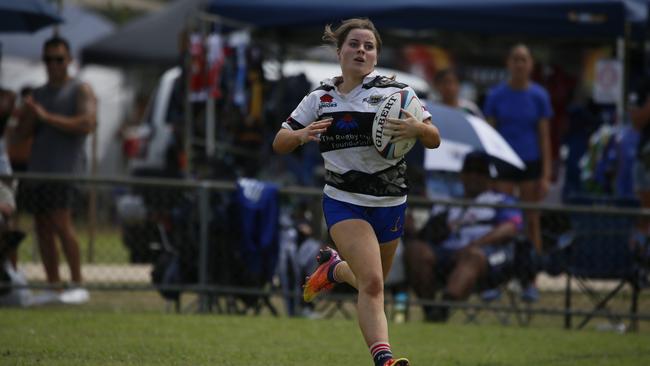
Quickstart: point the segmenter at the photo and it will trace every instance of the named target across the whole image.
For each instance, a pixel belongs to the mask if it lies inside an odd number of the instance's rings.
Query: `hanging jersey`
[[[299,130],[316,121],[331,117],[333,121],[327,131],[320,136],[319,147],[325,163],[326,175],[326,183],[324,193],[334,199],[362,206],[381,207],[395,206],[406,202],[407,183],[405,163],[400,159],[389,160],[381,157],[374,146],[372,138],[372,125],[375,114],[380,103],[389,95],[400,90],[411,87],[373,72],[365,77],[364,82],[345,95],[339,93],[336,87],[337,78],[329,79],[321,82],[321,86],[307,95],[283,124],[283,128]],[[424,110],[423,119],[431,118],[429,112]]]
[[[279,243],[279,214],[278,187],[274,184],[241,177],[237,182],[236,190],[233,195],[234,199],[234,205],[232,211],[234,227],[231,228],[237,239],[239,253],[249,272],[253,274],[260,275],[266,280],[271,280],[277,263]]]

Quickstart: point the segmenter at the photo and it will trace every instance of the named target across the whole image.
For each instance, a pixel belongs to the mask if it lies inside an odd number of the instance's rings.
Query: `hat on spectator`
[[[490,169],[490,163],[489,156],[485,153],[481,151],[472,151],[465,156],[462,168],[460,173],[474,173],[483,175],[489,177],[491,176]]]

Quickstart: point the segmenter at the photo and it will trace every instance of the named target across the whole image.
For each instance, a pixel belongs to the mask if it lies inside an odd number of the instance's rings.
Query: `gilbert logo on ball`
[[[421,104],[414,92],[410,89],[405,89],[389,95],[379,106],[373,120],[372,135],[373,141],[376,148],[380,155],[387,159],[397,159],[403,157],[415,144],[416,138],[405,139],[397,142],[392,142],[392,136],[388,136],[384,134],[385,127],[389,118],[396,119],[403,119],[407,117],[400,111],[403,109],[413,114],[418,121],[422,121],[422,113],[423,109]]]

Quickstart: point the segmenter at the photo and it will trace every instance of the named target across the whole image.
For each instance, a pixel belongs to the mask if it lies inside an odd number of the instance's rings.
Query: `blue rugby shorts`
[[[323,199],[323,210],[327,226],[329,231],[336,223],[350,219],[358,219],[366,221],[371,225],[380,244],[389,242],[402,236],[404,229],[405,212],[407,205],[406,203],[396,206],[388,207],[371,207],[361,206],[336,200],[324,194]]]

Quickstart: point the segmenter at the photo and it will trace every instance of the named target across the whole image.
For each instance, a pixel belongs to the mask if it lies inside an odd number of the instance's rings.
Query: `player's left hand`
[[[401,140],[412,138],[418,138],[421,134],[421,124],[413,114],[404,109],[401,109],[402,114],[407,117],[402,119],[387,118],[387,123],[384,127],[384,134],[388,136],[392,136],[391,142],[397,142]]]

